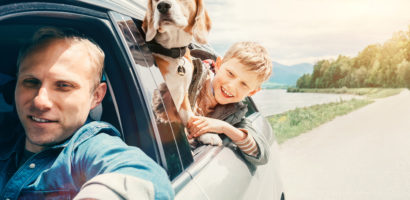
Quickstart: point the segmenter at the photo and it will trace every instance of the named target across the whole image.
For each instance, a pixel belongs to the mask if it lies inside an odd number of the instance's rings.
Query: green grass
[[[398,94],[404,89],[402,88],[347,88],[312,89],[288,88],[288,92],[331,93],[359,95],[365,97],[362,99],[354,99],[347,101],[343,101],[325,104],[310,106],[312,107],[299,108],[281,114],[270,116],[268,118],[278,141],[278,143],[282,143],[288,139],[299,135],[332,120],[338,116],[344,115],[373,102],[374,102],[374,99],[387,97]]]
[[[344,115],[350,112],[366,105],[374,101],[371,100],[363,99],[358,100],[354,98],[353,100],[317,105],[309,107],[303,108],[299,108],[277,115],[269,116],[268,119],[273,129],[277,139],[278,143],[282,143],[288,139],[299,135],[335,118],[337,116]]]
[[[404,89],[402,88],[348,88],[344,87],[342,88],[325,88],[321,89],[315,88],[288,88],[288,92],[292,92],[311,93],[326,93],[345,94],[349,94],[356,95],[365,96],[372,99],[378,98],[382,98],[394,95],[399,93]]]

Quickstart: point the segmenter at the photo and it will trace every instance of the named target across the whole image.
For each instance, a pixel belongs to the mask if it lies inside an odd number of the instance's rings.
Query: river
[[[313,105],[334,102],[338,102],[342,100],[349,100],[355,98],[363,98],[355,95],[339,94],[334,94],[312,93],[289,93],[284,89],[264,89],[252,96],[252,97],[261,113],[265,116],[273,115],[285,112],[296,108],[312,106]]]

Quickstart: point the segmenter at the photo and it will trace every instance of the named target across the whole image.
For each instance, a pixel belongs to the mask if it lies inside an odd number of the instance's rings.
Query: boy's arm
[[[264,134],[255,130],[252,125],[252,124],[247,118],[243,117],[241,121],[234,126],[240,130],[246,131],[248,135],[248,137],[252,138],[254,142],[255,142],[258,149],[258,153],[255,157],[250,154],[246,154],[241,148],[241,152],[242,152],[245,159],[251,163],[255,165],[262,165],[267,163],[270,155],[270,146]],[[240,145],[237,144],[240,149]]]
[[[240,119],[241,121],[233,126],[227,122],[217,119],[200,116],[193,116],[188,123],[188,128],[190,133],[189,138],[198,137],[203,134],[211,132],[220,134],[223,133],[233,141],[240,149],[242,153],[246,160],[255,165],[261,165],[267,163],[270,152],[270,147],[267,140],[263,134],[256,131],[252,126],[251,122],[244,117]]]
[[[249,155],[249,156],[258,157],[259,153],[259,149],[257,144],[252,136],[247,133],[249,132],[245,129],[237,128],[233,126],[228,123],[226,123],[223,131],[238,147],[243,153]]]

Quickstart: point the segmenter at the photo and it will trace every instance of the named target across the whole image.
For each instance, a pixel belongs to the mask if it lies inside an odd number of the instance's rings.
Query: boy
[[[270,148],[264,135],[255,131],[252,127],[250,122],[245,118],[247,108],[241,101],[259,91],[262,83],[269,78],[272,71],[272,63],[267,51],[263,46],[253,42],[240,42],[233,45],[226,53],[222,61],[218,58],[214,66],[215,77],[213,73],[208,71],[208,75],[196,99],[196,114],[201,116],[195,116],[190,119],[187,126],[190,134],[189,138],[199,137],[205,133],[213,133],[224,134],[230,138],[240,149],[246,160],[255,165],[265,164],[269,156]]]

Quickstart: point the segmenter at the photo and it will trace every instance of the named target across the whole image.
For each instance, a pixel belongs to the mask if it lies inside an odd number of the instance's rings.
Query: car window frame
[[[168,117],[164,123],[159,123],[156,119],[151,103],[154,96],[152,90],[159,90],[159,84],[166,84],[160,72],[155,63],[152,53],[146,46],[145,40],[145,36],[141,28],[142,20],[133,18],[110,10],[109,14],[112,19],[113,23],[116,23],[115,27],[122,40],[123,45],[127,46],[126,49],[133,66],[133,72],[141,87],[146,104],[151,120],[153,131],[158,147],[162,161],[164,167],[167,171],[171,180],[172,180],[181,175],[189,165],[191,165],[194,161],[191,153],[188,141],[185,135],[184,127],[180,121],[180,123],[170,122]],[[160,100],[160,104],[165,107],[164,100],[159,96]],[[165,137],[169,139],[169,135],[171,135],[171,141],[162,141]],[[170,106],[174,106],[172,101]]]
[[[21,24],[29,24],[34,22],[41,21],[41,25],[46,25],[63,26],[58,23],[63,22],[68,26],[67,27],[77,28],[81,25],[67,25],[74,22],[90,25],[93,25],[90,27],[98,27],[92,23],[97,22],[100,26],[104,26],[105,33],[110,35],[111,41],[106,45],[103,43],[107,48],[111,49],[113,60],[120,69],[121,67],[122,74],[128,74],[123,72],[128,72],[131,67],[127,62],[128,61],[121,44],[113,28],[107,13],[102,12],[86,8],[80,7],[74,5],[38,2],[40,3],[23,3],[19,3],[8,5],[4,5],[0,11],[0,19],[1,23],[8,23],[18,21],[29,16],[33,16],[37,19],[31,19]],[[139,93],[138,87],[133,80],[135,79],[131,77],[125,77],[128,84],[124,84],[131,90],[136,92],[125,92],[120,99],[128,99],[128,103],[132,106],[128,109],[136,111],[141,108],[135,100]],[[160,163],[156,149],[156,145],[154,144],[142,150],[146,153],[153,159]],[[124,118],[119,119],[123,125],[133,123],[124,123],[124,120],[133,120]],[[119,113],[124,112],[125,109],[119,109],[121,103],[117,102]],[[122,126],[122,133],[131,132]],[[135,118],[145,118],[138,115],[138,116],[134,114]],[[146,127],[137,127],[137,129],[146,129]],[[113,96],[117,96],[118,92],[114,92]],[[141,148],[138,144],[132,144],[133,146],[137,146]],[[107,80],[111,83],[110,76]],[[134,132],[146,132],[144,131],[131,131]],[[111,87],[114,84],[108,83]],[[127,96],[128,94],[135,97]],[[44,17],[44,21],[40,20]],[[112,91],[112,88],[108,88]],[[143,104],[140,101],[139,104]]]

